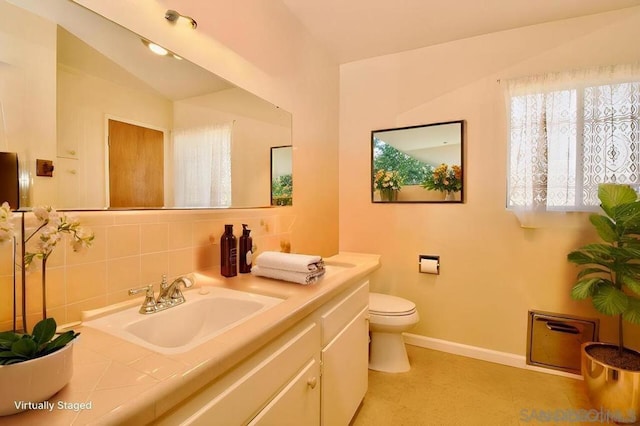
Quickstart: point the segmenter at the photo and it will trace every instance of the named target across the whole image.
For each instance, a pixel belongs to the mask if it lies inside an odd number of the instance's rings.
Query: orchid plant
[[[30,236],[25,239],[25,244],[30,241],[33,237],[39,233],[39,238],[36,246],[36,250],[32,252],[26,252],[24,260],[26,268],[30,266],[35,258],[42,259],[44,265],[58,243],[62,238],[62,234],[67,234],[71,236],[71,246],[76,253],[86,247],[90,247],[95,237],[91,231],[81,226],[80,222],[77,218],[60,214],[50,206],[42,206],[32,209],[34,214],[39,223],[38,227]]]
[[[7,202],[3,202],[0,208],[0,243],[12,240],[14,237],[14,226],[11,220],[12,220],[13,215],[9,205]]]
[[[89,230],[81,226],[77,218],[59,214],[56,210],[49,206],[41,206],[33,209],[33,213],[40,225],[22,242],[25,246],[34,236],[39,235],[34,251],[26,251],[24,258],[24,267],[29,268],[33,263],[34,259],[42,259],[42,305],[43,319],[47,318],[46,307],[46,266],[47,260],[57,245],[62,239],[63,234],[68,234],[71,238],[71,243],[73,250],[77,252],[91,245],[94,239],[94,234]]]
[[[35,259],[42,259],[42,298],[43,319],[47,317],[46,312],[46,262],[58,243],[62,240],[63,234],[68,234],[71,238],[71,247],[77,252],[92,245],[94,238],[93,232],[81,226],[77,218],[60,214],[50,206],[35,207],[32,211],[39,224],[36,229],[27,237],[22,237],[21,241],[24,249],[32,238],[38,235],[38,240],[34,246],[35,250],[29,251],[24,250],[23,267],[23,286],[25,269],[31,267]],[[0,207],[0,243],[12,240],[14,245],[14,257],[17,243],[12,220],[13,214],[8,203],[4,202]],[[15,327],[15,303],[14,305],[14,331]],[[23,324],[26,329],[25,317],[23,315]],[[23,301],[23,312],[27,309]],[[14,271],[14,288],[15,286],[15,269]]]

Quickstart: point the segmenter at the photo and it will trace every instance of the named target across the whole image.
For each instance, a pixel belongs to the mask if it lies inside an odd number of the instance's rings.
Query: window
[[[173,135],[175,178],[175,206],[180,207],[222,207],[231,205],[231,123],[211,125],[205,127],[176,130]]]
[[[507,104],[509,112],[509,156],[507,202],[508,208],[527,211],[569,211],[592,210],[598,205],[597,188],[599,183],[612,182],[629,184],[636,188],[640,187],[640,74],[638,66],[616,66],[520,79],[507,82]]]

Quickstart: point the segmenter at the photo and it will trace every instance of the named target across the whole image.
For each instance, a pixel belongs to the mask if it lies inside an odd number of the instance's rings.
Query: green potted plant
[[[640,353],[624,347],[623,326],[625,322],[640,324],[640,202],[635,191],[627,185],[615,184],[601,184],[598,189],[598,195],[604,214],[591,214],[590,220],[603,242],[588,244],[568,254],[568,260],[580,266],[581,270],[571,291],[571,297],[578,300],[591,299],[594,307],[600,313],[617,317],[618,339],[617,344],[610,344],[590,342],[582,345],[582,371],[590,400],[595,407],[606,409],[613,420],[624,422],[633,422],[640,417]]]
[[[0,332],[0,416],[10,415],[31,408],[43,408],[36,404],[41,404],[60,390],[70,381],[73,373],[72,350],[74,346],[69,344],[80,334],[70,330],[56,336],[56,321],[52,318],[46,318],[35,325],[32,334],[24,334],[11,331]]]

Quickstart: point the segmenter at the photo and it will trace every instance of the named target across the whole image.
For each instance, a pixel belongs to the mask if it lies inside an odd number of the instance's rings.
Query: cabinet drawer
[[[283,388],[295,377],[310,359],[316,356],[320,334],[319,328],[316,323],[307,323],[283,335],[226,375],[207,386],[193,396],[179,404],[178,408],[164,416],[157,424],[176,425],[238,425],[247,423]]]
[[[289,425],[294,426],[303,425],[307,426],[318,425],[320,416],[320,363],[312,358],[303,369],[249,424],[249,426],[285,426]]]
[[[326,345],[364,308],[368,306],[369,298],[369,282],[365,281],[355,289],[345,296],[341,295],[337,296],[338,301],[334,303],[330,302],[328,308],[321,313],[322,331],[322,346]]]

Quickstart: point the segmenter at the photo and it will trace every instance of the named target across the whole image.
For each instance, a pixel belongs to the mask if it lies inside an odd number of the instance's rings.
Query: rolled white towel
[[[319,279],[325,272],[324,268],[320,269],[316,271],[298,272],[259,266],[260,265],[254,265],[251,270],[251,273],[255,275],[264,277],[292,282],[305,285],[311,284],[317,282]]]
[[[255,261],[255,265],[262,267],[285,270],[285,271],[308,272],[324,269],[324,263],[322,257],[317,255],[310,255],[286,253],[271,251],[266,251],[257,256]]]

